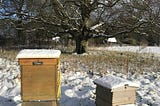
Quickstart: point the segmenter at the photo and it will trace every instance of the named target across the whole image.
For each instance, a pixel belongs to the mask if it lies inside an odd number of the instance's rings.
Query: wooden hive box
[[[130,82],[127,80],[125,80],[121,78],[110,75],[96,80],[93,82],[97,85],[96,90],[96,106],[118,106],[131,104],[135,104],[136,102],[136,91],[139,86],[139,84],[137,84]]]
[[[36,49],[30,50],[32,49],[26,49],[28,50],[24,50],[20,51],[18,55],[17,54],[18,61],[21,67],[21,97],[23,101],[35,101],[40,100],[44,101],[53,100],[58,100],[60,96],[60,55],[61,52],[58,50],[52,50]]]

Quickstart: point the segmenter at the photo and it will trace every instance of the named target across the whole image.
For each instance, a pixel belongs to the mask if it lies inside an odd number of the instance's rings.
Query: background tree
[[[108,33],[113,36],[117,36],[121,42],[123,42],[138,45],[145,40],[146,41],[151,45],[153,46],[155,44],[160,45],[158,44],[159,40],[159,30],[156,29],[159,29],[159,22],[160,10],[159,5],[160,5],[158,0],[152,0],[154,1],[146,0],[142,1],[136,0],[130,0],[128,1],[122,1],[117,5],[113,11],[115,11],[116,19],[115,19],[110,23],[105,26],[107,26],[106,33]]]
[[[103,14],[105,14],[104,10],[110,8],[112,8],[120,0],[110,0],[106,2],[105,0],[65,0],[61,1],[57,0],[52,0],[50,3],[50,5],[46,6],[45,11],[47,11],[48,14],[44,16],[44,14],[41,14],[41,16],[36,18],[37,21],[40,21],[55,29],[56,26],[56,34],[53,30],[51,33],[53,33],[59,36],[63,35],[67,33],[71,35],[73,40],[75,40],[76,44],[76,49],[75,51],[79,54],[86,52],[88,40],[94,36],[94,34],[103,33],[103,32],[100,27],[102,27],[104,23],[102,18]],[[43,11],[39,12],[42,13]],[[97,13],[98,15],[98,16],[96,15]],[[99,12],[102,11],[104,12]]]
[[[43,23],[44,22],[49,23],[56,27],[59,27],[59,30],[55,31],[57,35],[62,35],[65,33],[69,33],[72,37],[73,41],[74,39],[76,43],[76,52],[78,53],[82,53],[86,52],[87,43],[88,39],[92,38],[93,37],[98,37],[105,36],[106,38],[113,37],[117,37],[121,43],[128,43],[136,45],[138,44],[138,45],[145,40],[150,43],[148,44],[150,45],[154,45],[157,41],[156,40],[159,34],[158,30],[159,26],[159,2],[156,0],[151,1],[149,0],[142,1],[134,0],[127,0],[129,1],[123,0],[62,0],[52,0],[51,5],[51,9],[54,9],[52,19],[51,17],[49,21],[44,18],[42,18]]]
[[[11,21],[13,25],[16,31],[17,32],[13,34],[17,35],[16,39],[15,39],[18,45],[19,44],[24,44],[26,40],[25,41],[24,30],[23,26],[28,15],[28,11],[26,7],[26,2],[27,4],[26,0],[2,0],[1,6],[1,10],[0,14],[2,19],[7,20],[11,20],[7,22],[10,23]]]
[[[3,0],[0,11],[1,19],[10,20],[9,23],[12,23],[12,26],[14,26],[17,32],[18,43],[24,44],[29,44],[39,43],[40,46],[43,41],[48,41],[54,36],[60,36],[61,38],[65,38],[69,37],[75,41],[75,52],[79,53],[79,54],[83,53],[87,51],[87,46],[89,38],[93,38],[104,37],[102,39],[112,37],[116,37],[120,43],[128,43],[136,45],[142,44],[140,42],[147,41],[149,45],[159,45],[159,31],[160,23],[159,19],[160,15],[159,16],[160,10],[160,4],[158,0],[145,0],[141,1],[137,0]]]

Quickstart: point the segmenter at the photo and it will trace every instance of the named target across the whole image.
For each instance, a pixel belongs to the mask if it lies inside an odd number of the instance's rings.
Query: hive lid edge
[[[48,49],[24,49],[20,51],[16,57],[17,59],[26,58],[59,58],[61,53],[61,51],[60,50]]]
[[[114,89],[125,86],[126,85],[130,87],[132,87],[139,88],[140,84],[137,82],[132,82],[125,79],[120,78],[112,75],[108,75],[108,76],[100,78],[101,79],[96,79],[94,82],[95,84],[105,87],[105,88]]]

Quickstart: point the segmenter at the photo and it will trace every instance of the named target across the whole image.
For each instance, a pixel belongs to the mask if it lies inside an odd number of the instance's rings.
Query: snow
[[[138,89],[139,85],[138,83],[134,83],[125,79],[111,75],[107,75],[109,76],[103,77],[94,81],[97,85],[100,85],[106,88],[113,89],[114,89],[125,86],[137,87]]]
[[[94,30],[99,27],[103,25],[105,23],[102,22],[100,23],[95,25],[90,28],[92,30]]]
[[[122,52],[126,51],[133,52],[143,53],[147,53],[152,54],[150,53],[155,54],[159,54],[160,53],[159,50],[160,52],[160,47],[154,47],[150,46],[146,47],[142,46],[113,46],[111,47],[107,47],[106,50],[110,50],[119,51],[124,51]]]
[[[135,106],[135,104],[128,104],[126,105],[118,105],[121,106]]]
[[[96,87],[94,83],[93,84],[93,79],[97,79],[96,78],[98,77],[94,77],[92,80],[87,74],[88,73],[74,72],[68,72],[70,73],[65,74],[67,73],[62,73],[62,83],[61,87],[62,91],[60,103],[61,106],[95,106],[94,102],[95,94],[94,96],[95,91],[95,87]]]
[[[107,41],[112,43],[116,43],[117,41],[115,37],[111,38],[107,38],[109,39]]]
[[[12,62],[9,60],[0,58],[0,75],[1,73],[0,82],[0,106],[18,106],[19,102],[17,103],[15,102],[20,101],[21,101],[20,96],[20,81],[18,80],[18,76],[20,72],[18,65],[18,63],[16,62]],[[18,97],[19,95],[19,99]]]
[[[51,50],[45,49],[33,49],[35,50],[31,49],[25,49],[21,51],[20,51],[16,58],[59,58],[59,57],[61,53],[59,50],[55,50],[49,49]]]
[[[57,43],[60,42],[60,37],[58,36],[54,37],[51,39]]]
[[[85,69],[80,71],[75,69],[74,70],[76,71],[68,71],[62,72],[61,77],[62,78],[61,85],[61,93],[60,106],[96,106],[95,103],[96,94],[95,96],[96,85],[94,83],[95,80],[100,78],[101,77],[97,74],[92,75],[86,72],[87,69],[83,68]],[[19,76],[20,72],[20,68],[18,65],[17,61],[12,61],[7,59],[1,58],[0,59],[0,106],[21,106],[20,85],[20,78]],[[141,73],[134,73],[129,76],[121,73],[115,72],[110,73],[108,74],[112,75],[123,78],[123,79],[128,80],[132,82],[138,82],[140,83],[140,87],[137,91],[137,98],[136,105],[139,106],[160,106],[160,73],[159,71],[155,72],[149,71],[151,72],[145,72]],[[148,52],[156,53],[158,56],[160,52],[160,47],[148,47],[141,49],[141,51],[149,53]],[[108,50],[119,50],[124,51],[129,49],[131,51],[135,51],[139,50],[139,47],[109,47]],[[65,68],[66,66],[70,66],[69,60],[66,64],[61,63],[61,68]],[[77,66],[83,66],[78,62],[76,62]],[[131,104],[129,105],[125,105],[128,106],[132,106]]]

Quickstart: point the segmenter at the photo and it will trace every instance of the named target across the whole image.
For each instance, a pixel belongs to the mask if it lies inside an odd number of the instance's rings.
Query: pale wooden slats
[[[57,65],[58,59],[48,58],[47,59],[43,58],[41,59],[37,58],[33,58],[29,59],[31,58],[28,58],[24,59],[20,59],[18,60],[20,65],[34,65],[34,61],[36,64],[36,62],[40,62],[43,63],[39,65]],[[36,66],[36,65],[35,64],[35,66]]]
[[[96,89],[96,105],[99,106],[116,106],[126,104],[135,104],[136,100],[136,92],[137,88],[128,86],[124,87],[117,88],[113,90],[112,90],[108,88],[103,87],[98,85]]]
[[[55,65],[37,65],[39,66],[23,65],[25,66],[21,66],[21,87],[22,99],[23,101],[38,100],[56,100],[57,98],[56,88],[57,88],[56,80],[56,76],[57,66]]]
[[[58,102],[59,101],[45,101],[37,102],[33,101],[35,102],[24,102],[23,101],[22,106],[60,106]]]

